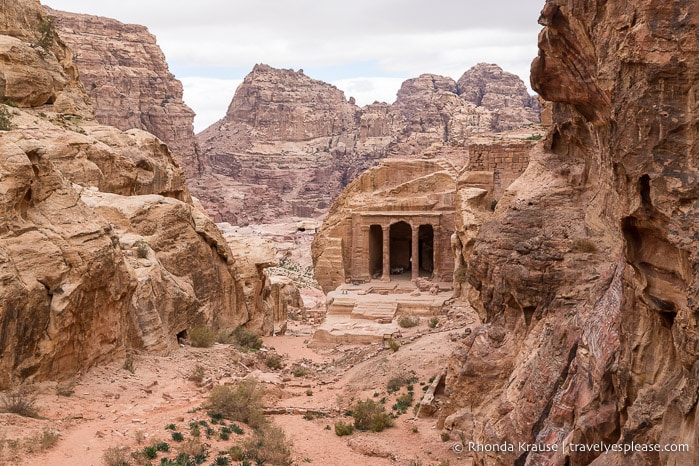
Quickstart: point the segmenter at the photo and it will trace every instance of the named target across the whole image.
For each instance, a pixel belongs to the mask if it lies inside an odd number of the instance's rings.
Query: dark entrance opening
[[[411,269],[411,256],[412,250],[411,246],[412,236],[412,229],[408,223],[401,221],[390,226],[390,262],[391,274],[401,274]]]
[[[418,232],[419,269],[420,275],[432,275],[434,268],[434,231],[432,225],[420,225]]]
[[[369,272],[373,279],[381,277],[383,270],[383,231],[381,225],[371,225],[369,232]]]
[[[188,342],[188,333],[186,329],[181,331],[176,334],[176,337],[178,344],[183,344]]]

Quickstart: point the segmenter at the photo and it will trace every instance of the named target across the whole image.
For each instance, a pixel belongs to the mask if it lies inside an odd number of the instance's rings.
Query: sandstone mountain
[[[80,71],[79,78],[94,106],[95,117],[101,124],[113,126],[123,130],[136,128],[145,130],[155,135],[166,143],[180,165],[184,168],[187,178],[192,177],[201,170],[198,150],[193,130],[194,113],[182,100],[183,92],[182,85],[169,71],[165,57],[154,36],[143,26],[123,23],[109,18],[58,11],[45,7],[47,14],[55,18],[55,25],[60,36],[74,53],[74,61]]]
[[[480,444],[515,444],[512,452],[473,452],[477,464],[568,464],[573,465],[698,464],[697,401],[699,382],[699,323],[696,308],[699,297],[699,175],[697,149],[695,84],[699,78],[699,11],[688,4],[637,0],[621,3],[587,0],[546,2],[540,21],[545,26],[539,37],[539,54],[532,65],[532,84],[542,97],[553,102],[553,127],[533,152],[527,170],[512,184],[498,204],[494,217],[482,225],[476,241],[460,253],[467,259],[464,284],[485,323],[468,336],[451,360],[445,388],[451,399],[444,426]],[[564,444],[636,444],[631,452],[562,449]],[[558,451],[528,451],[516,447],[520,443],[558,446]],[[673,453],[664,450],[666,444],[689,444],[689,452]]]
[[[95,363],[123,355],[128,350],[167,351],[198,324],[229,331],[243,323],[260,332],[273,332],[279,299],[269,285],[263,269],[274,263],[274,256],[260,249],[246,248],[246,261],[240,261],[218,228],[190,198],[183,173],[166,146],[153,135],[137,128],[124,132],[113,127],[96,124],[68,48],[61,40],[37,0],[4,1],[0,14],[0,188],[0,384],[4,388],[18,380],[67,377]]]
[[[257,65],[238,88],[225,117],[198,135],[203,157],[204,172],[191,181],[190,188],[214,217],[240,223],[259,222],[290,216],[315,216],[325,212],[333,198],[357,175],[386,156],[419,157],[433,144],[462,145],[475,135],[519,128],[540,122],[538,101],[527,94],[524,84],[515,76],[493,65],[479,64],[463,76],[460,87],[452,78],[426,74],[404,82],[394,104],[376,103],[361,108],[334,86],[308,77],[301,71],[275,69],[265,65]],[[486,96],[478,99],[472,97],[481,94]]]

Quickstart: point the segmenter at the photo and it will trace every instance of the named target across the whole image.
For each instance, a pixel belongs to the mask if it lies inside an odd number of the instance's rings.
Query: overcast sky
[[[41,0],[44,4],[59,10],[111,17],[120,21],[145,25],[156,37],[167,58],[171,72],[184,83],[186,103],[196,112],[195,131],[200,131],[224,116],[237,86],[257,62],[280,68],[303,69],[306,75],[334,84],[362,105],[378,100],[392,103],[402,81],[427,72],[457,78],[478,62],[496,63],[506,70],[518,74],[529,87],[529,65],[537,52],[538,16],[546,0],[354,0],[350,1],[300,0]]]

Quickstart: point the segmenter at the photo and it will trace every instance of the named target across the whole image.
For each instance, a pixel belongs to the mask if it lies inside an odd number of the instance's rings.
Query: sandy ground
[[[93,368],[70,383],[46,383],[35,387],[40,418],[27,418],[12,414],[0,414],[0,465],[103,465],[106,451],[121,448],[131,464],[146,464],[146,460],[129,458],[128,452],[141,451],[147,446],[163,440],[169,444],[171,452],[158,454],[151,464],[159,464],[163,456],[174,458],[179,451],[194,448],[196,439],[190,431],[190,424],[210,419],[201,407],[214,385],[235,382],[244,377],[254,377],[266,382],[265,406],[270,416],[292,442],[292,457],[295,464],[342,465],[364,465],[465,464],[451,449],[451,442],[442,442],[435,418],[417,419],[411,408],[395,420],[395,426],[379,433],[361,432],[342,437],[335,435],[334,424],[340,420],[351,423],[352,419],[343,413],[359,400],[388,398],[385,403],[389,411],[395,397],[406,392],[406,386],[393,395],[387,392],[386,383],[391,377],[407,374],[417,379],[413,384],[417,403],[430,379],[444,369],[448,356],[459,342],[452,341],[465,323],[453,323],[450,330],[428,328],[424,318],[420,326],[404,331],[401,348],[396,353],[378,344],[333,346],[314,348],[308,346],[312,329],[299,323],[290,322],[289,336],[265,337],[263,351],[256,353],[241,352],[232,345],[216,344],[210,348],[183,347],[166,356],[135,355],[133,373],[123,368],[124,360]],[[242,436],[233,433],[228,441],[218,438],[220,427],[215,425],[212,438],[206,438],[202,430],[199,439],[208,445],[209,456],[204,464],[213,464],[219,451],[226,451],[249,436],[252,429],[238,422],[245,432]],[[265,352],[273,349],[283,356],[283,369],[275,371],[264,365]],[[188,379],[198,365],[204,368],[205,376],[201,384]],[[173,440],[169,424],[184,435],[185,440],[179,443]],[[295,378],[292,372],[299,364],[308,369],[308,375]],[[45,431],[52,435],[41,437]]]

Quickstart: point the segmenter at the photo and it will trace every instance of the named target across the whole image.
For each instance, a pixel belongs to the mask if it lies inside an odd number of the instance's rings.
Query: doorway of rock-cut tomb
[[[374,278],[378,278],[382,275],[383,269],[383,231],[381,225],[371,225],[369,233],[369,273]]]
[[[434,269],[434,230],[432,225],[420,225],[418,232],[419,269],[419,276],[432,276]]]
[[[398,275],[405,273],[411,270],[412,240],[412,230],[410,225],[404,221],[400,221],[391,225],[390,230],[390,262],[391,274]]]

